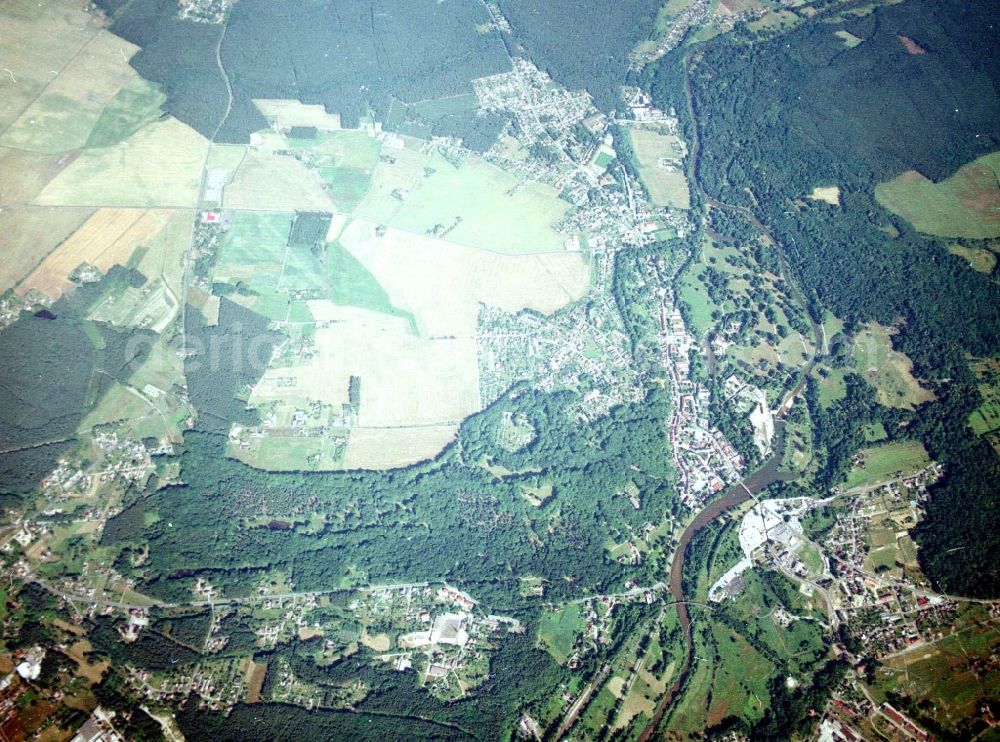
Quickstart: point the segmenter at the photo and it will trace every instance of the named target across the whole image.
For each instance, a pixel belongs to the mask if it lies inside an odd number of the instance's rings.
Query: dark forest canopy
[[[570,90],[585,89],[592,95],[597,106],[606,111],[620,108],[619,87],[624,84],[629,67],[629,55],[638,43],[648,38],[661,3],[657,0],[547,0],[543,3],[532,0],[499,0],[499,6],[511,25],[518,44],[535,65],[547,72],[558,82]]]
[[[342,115],[345,126],[354,127],[370,108],[383,121],[395,99],[407,104],[472,92],[471,79],[510,70],[510,61],[498,31],[489,30],[490,17],[482,3],[465,0],[443,4],[434,0],[323,0],[274,3],[268,0],[243,0],[235,4],[224,27],[177,20],[177,0],[133,0],[114,13],[113,31],[143,48],[132,61],[142,76],[162,84],[168,96],[167,110],[203,134],[221,141],[242,142],[267,124],[252,103],[253,98],[286,98],[323,106]],[[474,110],[465,115],[428,119],[426,124],[440,134],[468,135],[477,129]],[[223,123],[227,98],[225,81],[216,58],[216,49],[233,91],[232,109]]]

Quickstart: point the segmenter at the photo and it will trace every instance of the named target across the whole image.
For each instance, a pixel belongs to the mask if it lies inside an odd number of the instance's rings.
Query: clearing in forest
[[[892,344],[892,330],[872,322],[856,336],[854,343],[854,354],[856,371],[870,384],[875,388],[877,401],[887,406],[908,409],[925,402],[935,399],[933,392],[922,387],[919,382],[912,374],[912,361],[903,353],[894,350]]]
[[[898,441],[860,450],[858,454],[858,463],[849,473],[844,486],[848,489],[859,486],[869,486],[918,471],[930,464],[930,459],[924,445],[918,441]]]
[[[963,166],[953,175],[937,184],[916,171],[908,171],[889,181],[876,186],[876,198],[886,208],[909,221],[918,231],[937,236],[982,239],[1000,236],[1000,151],[980,158]]]

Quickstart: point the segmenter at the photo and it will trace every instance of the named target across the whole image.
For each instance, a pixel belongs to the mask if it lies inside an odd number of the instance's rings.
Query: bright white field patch
[[[479,408],[476,347],[474,339],[431,339],[414,336],[406,320],[362,309],[338,306],[326,301],[309,302],[310,311],[320,323],[313,338],[318,352],[307,365],[269,369],[254,390],[250,400],[251,404],[283,399],[293,396],[317,400],[339,407],[348,402],[348,384],[351,376],[361,377],[359,422],[360,427],[454,425]]]
[[[64,205],[193,207],[200,189],[202,168],[208,144],[207,140],[193,129],[174,118],[170,117],[142,128],[126,140],[115,146],[85,151],[46,186],[36,199],[36,203],[47,205]]]
[[[352,431],[350,442],[344,454],[343,469],[385,469],[408,465],[433,457],[447,446],[455,438],[457,426],[430,426],[416,428],[382,429],[358,428]]]
[[[225,208],[249,210],[282,211],[310,210],[334,211],[334,205],[324,190],[319,175],[292,157],[251,150],[247,154],[231,182],[225,188],[223,194],[223,204]]]
[[[392,228],[379,237],[374,222],[356,220],[345,228],[340,237],[340,243],[371,272],[387,292],[394,305],[414,314],[421,335],[468,337],[474,334],[479,302],[513,311],[528,308],[548,314],[583,296],[588,287],[589,267],[579,254],[566,252],[540,255],[502,255]]]
[[[322,105],[308,105],[296,100],[272,99],[254,99],[254,104],[268,121],[275,124],[280,128],[289,128],[293,126],[314,127],[325,130],[336,130],[341,129],[340,114],[328,113]]]

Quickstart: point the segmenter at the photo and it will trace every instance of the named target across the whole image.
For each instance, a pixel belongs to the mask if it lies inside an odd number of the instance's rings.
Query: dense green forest
[[[912,167],[937,180],[986,152],[1000,149],[1000,51],[993,28],[1000,20],[1000,9],[994,2],[913,2],[882,7],[865,17],[843,22],[863,43],[849,49],[832,32],[840,27],[820,17],[787,34],[762,42],[743,28],[695,49],[674,52],[643,75],[662,107],[693,108],[700,146],[696,177],[709,196],[753,211],[779,241],[815,317],[826,306],[853,328],[872,320],[901,328],[893,342],[914,360],[916,374],[935,391],[939,402],[924,405],[904,423],[946,467],[946,477],[936,486],[926,519],[917,532],[922,563],[932,579],[946,590],[979,595],[1000,595],[1000,570],[995,559],[995,540],[986,536],[1000,531],[1000,504],[995,485],[1000,462],[994,452],[967,430],[966,419],[978,396],[966,359],[1000,352],[1000,288],[990,277],[973,272],[939,242],[922,236],[876,203],[874,185]],[[859,441],[857,415],[821,434],[829,449],[821,484],[843,469],[848,448]],[[838,184],[843,198],[840,207],[805,199],[815,186]],[[914,38],[929,53],[909,55],[899,36]],[[858,387],[847,404],[864,400]]]
[[[24,314],[0,334],[0,408],[4,413],[4,424],[0,429],[0,491],[2,495],[26,494],[34,490],[60,457],[70,448],[81,420],[116,380],[125,381],[148,352],[155,336],[147,331],[130,331],[82,319],[90,306],[107,294],[138,282],[133,272],[116,267],[101,281],[80,287],[68,298],[61,299],[49,310]]]
[[[629,55],[636,45],[648,37],[661,4],[658,0],[548,0],[544,2],[529,0],[499,0],[499,6],[511,25],[516,38],[508,40],[512,45],[519,46],[524,54],[566,88],[572,90],[586,89],[593,97],[596,105],[606,111],[621,108],[619,89],[624,82],[629,66]]]
[[[434,0],[321,0],[280,4],[265,0],[242,0],[234,6],[224,27],[177,20],[176,0],[134,0],[114,10],[112,31],[143,48],[132,61],[141,75],[164,85],[169,112],[211,138],[226,112],[227,92],[216,58],[216,48],[233,90],[233,104],[216,137],[218,141],[242,142],[267,124],[252,103],[252,98],[289,98],[322,105],[341,115],[345,126],[354,127],[372,110],[378,119],[385,120],[395,100],[405,105],[472,92],[471,79],[508,70],[511,62],[498,32],[482,29],[491,19],[482,3],[468,1],[443,4]],[[410,113],[435,133],[467,137],[482,150],[491,143],[498,129],[496,119],[479,120],[473,107],[456,113],[416,107]],[[110,11],[108,0],[99,0],[98,4]]]

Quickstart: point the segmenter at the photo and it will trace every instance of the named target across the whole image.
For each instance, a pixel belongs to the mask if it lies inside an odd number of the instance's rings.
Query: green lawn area
[[[850,472],[845,483],[846,488],[873,484],[891,479],[901,475],[917,471],[930,463],[930,459],[922,444],[916,441],[901,441],[864,449],[860,452],[863,457],[863,463]]]
[[[874,423],[865,425],[863,431],[865,441],[870,443],[873,442],[877,442],[887,438],[887,432],[885,429],[884,425],[881,421],[877,421]]]
[[[565,663],[571,655],[578,636],[583,632],[584,624],[578,604],[568,604],[562,610],[554,612],[548,611],[544,612],[539,621],[538,638],[543,647],[561,664]]]
[[[819,374],[815,374],[816,378],[819,379],[819,403],[824,408],[828,408],[836,402],[846,397],[846,387],[845,378],[848,372],[844,369],[824,367],[829,372],[825,378]]]

